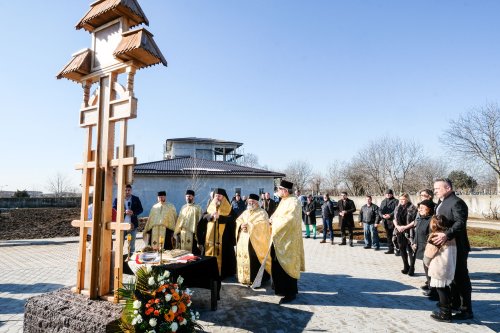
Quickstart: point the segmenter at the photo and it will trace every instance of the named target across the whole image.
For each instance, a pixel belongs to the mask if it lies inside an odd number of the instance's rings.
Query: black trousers
[[[415,255],[410,243],[408,239],[405,235],[404,233],[399,233],[397,234],[398,242],[400,247],[402,262],[403,260],[404,268],[405,270],[409,268],[410,267],[414,267],[415,259]]]
[[[387,222],[384,223],[384,227],[387,237],[387,241],[388,249],[393,251],[394,249],[393,238],[393,234],[394,228],[390,228],[387,226]]]
[[[295,296],[298,292],[297,280],[291,277],[284,271],[279,262],[275,254],[274,245],[272,245],[271,249],[272,265],[271,270],[272,274],[272,278],[274,285],[275,290],[275,294],[279,296]]]
[[[350,243],[353,243],[353,226],[346,223],[343,223],[341,229],[341,231],[342,243],[346,244],[346,229],[347,229],[349,233],[349,237]]]
[[[461,301],[461,308],[467,312],[473,313],[472,312],[471,298],[472,288],[468,270],[467,262],[468,256],[468,252],[464,252],[459,250],[457,253],[457,258],[456,269],[453,283],[451,285],[451,296],[454,303],[458,303],[459,298]]]

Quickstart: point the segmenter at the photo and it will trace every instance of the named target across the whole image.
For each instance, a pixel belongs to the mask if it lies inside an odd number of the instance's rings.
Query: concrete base
[[[25,303],[24,324],[24,333],[67,332],[113,332],[117,331],[122,309],[121,305],[99,300],[91,300],[86,296],[74,293],[68,288],[64,288],[56,291],[29,298]]]

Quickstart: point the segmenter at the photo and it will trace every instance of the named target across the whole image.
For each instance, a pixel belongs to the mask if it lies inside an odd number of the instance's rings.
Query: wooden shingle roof
[[[205,176],[234,176],[257,177],[265,177],[280,178],[285,177],[285,174],[254,168],[244,166],[227,162],[202,159],[190,157],[184,157],[139,164],[135,165],[134,170],[134,175],[159,175],[182,176],[196,175]]]
[[[57,79],[66,78],[74,81],[79,82],[82,77],[90,73],[91,67],[91,49],[85,49],[74,54],[73,54],[72,58],[57,75]]]
[[[143,23],[149,26],[149,22],[136,0],[98,0],[91,4],[91,7],[82,19],[76,24],[76,29],[80,29],[83,28],[89,32],[93,32],[97,28],[120,17],[125,17],[129,19],[130,27],[133,27]]]
[[[129,31],[122,33],[122,38],[119,44],[113,54],[115,57],[125,62],[131,60],[135,61],[138,65],[139,68],[146,67],[160,63],[167,66],[167,62],[153,39],[153,35],[143,27],[135,30]]]

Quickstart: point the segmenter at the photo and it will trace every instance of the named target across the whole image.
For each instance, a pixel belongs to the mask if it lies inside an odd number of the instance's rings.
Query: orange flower
[[[179,294],[175,292],[173,293],[172,294],[172,298],[176,301],[178,301],[180,298]]]
[[[158,304],[160,301],[160,299],[155,299],[154,303]]]
[[[148,308],[152,305],[148,303],[144,306],[147,308]]]
[[[148,308],[145,312],[146,315],[150,315],[154,310],[154,308]]]
[[[184,303],[180,302],[178,305],[178,312],[180,313],[184,313],[186,310],[186,305]]]
[[[167,322],[171,322],[173,321],[175,317],[175,316],[171,309],[168,313],[164,314],[164,317]]]
[[[154,311],[154,316],[159,316],[160,312],[157,310]]]

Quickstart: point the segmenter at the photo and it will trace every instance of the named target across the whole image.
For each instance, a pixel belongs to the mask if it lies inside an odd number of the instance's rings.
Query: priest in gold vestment
[[[218,266],[221,279],[235,275],[236,271],[236,257],[234,247],[236,245],[235,230],[235,219],[226,191],[220,187],[214,190],[214,196],[209,205],[206,212],[198,223],[197,234],[197,239],[199,243],[204,245],[204,256],[215,256],[217,259]]]
[[[175,229],[174,234],[178,240],[178,248],[192,252],[194,254],[199,254],[196,238],[196,231],[197,225],[201,217],[201,207],[194,203],[195,193],[193,190],[187,190],[185,196],[186,203],[179,212]]]
[[[237,277],[239,282],[243,284],[249,285],[254,281],[259,269],[267,254],[270,244],[270,227],[268,214],[264,209],[259,207],[259,197],[255,194],[250,194],[247,200],[247,209],[236,219],[236,232],[237,244],[236,248],[237,260]],[[263,277],[264,280],[268,280],[271,272],[271,258],[267,258],[265,267],[266,271]]]
[[[161,190],[158,194],[158,202],[154,205],[152,207],[149,214],[148,220],[144,229],[143,234],[148,234],[149,238],[146,243],[152,246],[156,251],[159,247],[160,243],[162,243],[164,249],[169,250],[174,249],[173,243],[174,241],[173,234],[177,217],[176,209],[173,204],[166,202],[166,192]]]
[[[305,270],[305,264],[302,231],[302,207],[300,202],[295,196],[291,195],[293,186],[291,182],[282,179],[278,191],[281,200],[276,210],[270,219],[272,226],[272,244],[271,249],[272,267],[271,271],[275,290],[275,294],[284,297],[280,300],[280,304],[290,302],[294,300],[298,292],[297,282],[300,277],[300,272]]]

